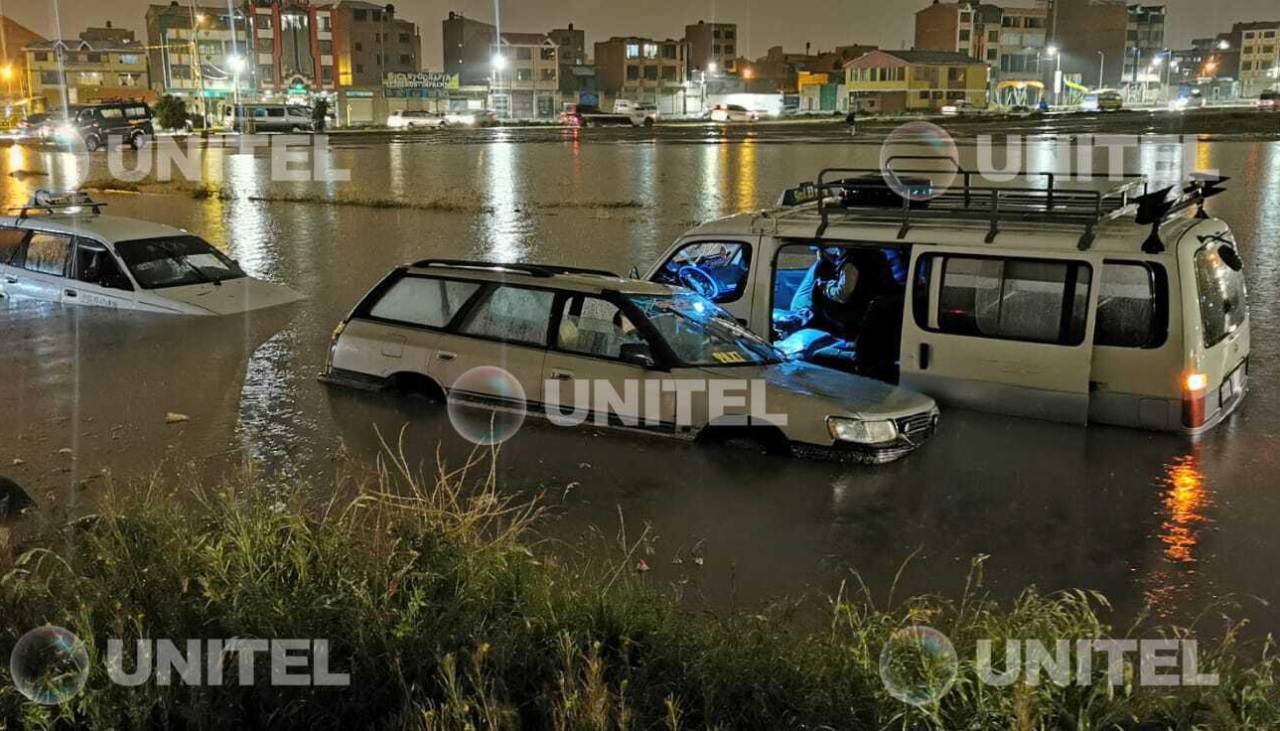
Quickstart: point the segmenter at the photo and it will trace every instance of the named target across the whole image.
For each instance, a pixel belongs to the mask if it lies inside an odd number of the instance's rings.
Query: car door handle
[[[920,370],[926,370],[930,367],[932,350],[930,345],[926,343],[921,343],[919,347],[919,361],[918,365]]]
[[[552,379],[557,380],[569,380],[573,379],[574,375],[573,371],[568,371],[556,369],[553,369],[551,373]]]
[[[64,295],[72,298],[78,297],[77,291],[70,289],[64,289]]]
[[[447,352],[438,352],[437,355],[437,359],[443,361],[453,361],[457,357],[455,353]]]

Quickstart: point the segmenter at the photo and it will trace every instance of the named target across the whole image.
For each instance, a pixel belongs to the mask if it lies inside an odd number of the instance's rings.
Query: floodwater
[[[393,265],[423,256],[557,262],[619,270],[645,266],[695,222],[772,204],[781,189],[832,165],[875,166],[880,152],[875,138],[852,141],[834,131],[730,132],[697,129],[667,136],[647,131],[510,131],[333,138],[326,163],[353,172],[350,183],[270,182],[270,156],[210,148],[200,160],[201,176],[232,193],[199,200],[186,193],[102,196],[115,214],[152,219],[193,230],[237,258],[250,274],[285,283],[310,297],[298,305],[248,321],[196,322],[0,299],[0,471],[24,483],[44,508],[84,509],[107,473],[119,483],[192,462],[213,471],[249,458],[281,481],[324,485],[340,448],[369,461],[381,450],[375,427],[392,442],[403,427],[412,460],[462,459],[471,447],[452,430],[442,408],[328,388],[317,382],[333,327],[361,295]],[[1254,631],[1280,630],[1280,589],[1272,568],[1280,559],[1280,408],[1277,345],[1280,341],[1280,141],[1205,140],[1191,146],[1194,165],[1231,175],[1230,192],[1211,201],[1210,210],[1233,224],[1248,266],[1254,339],[1251,393],[1239,414],[1202,440],[1104,427],[1081,428],[949,410],[933,443],[902,462],[880,467],[845,466],[699,448],[658,440],[529,424],[500,451],[498,474],[509,493],[546,491],[557,509],[544,530],[554,538],[616,537],[622,522],[633,540],[649,525],[655,580],[673,581],[715,605],[752,604],[807,592],[833,592],[856,573],[882,602],[902,567],[895,595],[961,591],[971,559],[986,555],[985,588],[1006,598],[1033,584],[1045,591],[1079,587],[1103,591],[1120,609],[1119,623],[1148,604],[1160,618],[1186,621],[1230,596],[1244,602],[1232,615],[1254,619]],[[0,155],[6,204],[17,204],[71,163],[63,156],[15,145]],[[1128,169],[1166,176],[1184,173],[1183,157],[1148,145],[1128,154]],[[1029,143],[1032,166],[1050,160],[1048,140]],[[166,424],[168,412],[186,414],[189,422]],[[95,158],[91,178],[105,175],[105,162]],[[309,202],[315,196],[343,200],[344,206]]]

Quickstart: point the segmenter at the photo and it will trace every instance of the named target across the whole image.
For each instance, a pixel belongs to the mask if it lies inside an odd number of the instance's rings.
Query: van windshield
[[[1220,241],[1206,246],[1198,250],[1195,256],[1195,267],[1197,286],[1205,347],[1212,348],[1241,327],[1248,317],[1246,288],[1244,279],[1242,262],[1234,246],[1228,241]]]
[[[194,236],[174,236],[117,243],[117,250],[142,289],[156,289],[237,279],[247,276],[236,263],[203,240]]]

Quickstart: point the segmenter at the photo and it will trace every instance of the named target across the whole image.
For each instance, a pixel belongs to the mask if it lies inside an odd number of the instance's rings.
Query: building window
[[[995,61],[999,58],[999,53],[998,49],[994,48],[987,49],[987,60],[991,61]]]
[[[62,85],[62,78],[60,72],[55,70],[56,71],[42,71],[40,75],[41,83],[47,85]]]
[[[363,74],[364,72],[364,65],[362,64],[356,64],[355,67],[355,72],[358,74]]]
[[[671,44],[667,44],[662,46],[662,57],[668,59],[677,59],[677,49],[675,45]]]
[[[323,83],[330,86],[333,82],[333,67],[329,66],[322,66],[321,71],[321,78]]]
[[[959,31],[959,42],[963,44],[967,44],[970,40],[971,36],[971,31],[967,29],[963,29]]]
[[[677,81],[677,68],[674,66],[668,65],[662,67],[661,74],[663,81]]]
[[[257,48],[260,53],[272,53],[274,50],[274,41],[269,38],[262,38],[257,40]]]
[[[718,56],[723,54],[722,48],[724,47],[716,43],[713,47],[713,54]]]
[[[272,16],[268,14],[258,15],[255,20],[254,24],[258,29],[268,30],[272,29]]]
[[[556,59],[556,48],[545,48],[540,49],[540,58],[544,61],[552,61]]]
[[[525,67],[523,68],[517,68],[515,76],[516,81],[533,81],[533,69]]]
[[[34,52],[34,60],[40,62],[47,62],[49,59],[49,54],[46,52]]]
[[[368,11],[364,9],[357,9],[353,11],[353,20],[360,22],[367,21],[368,17]]]
[[[274,82],[274,66],[269,65],[258,66],[258,77],[261,82],[270,84]]]
[[[730,55],[730,56],[734,55],[736,50],[735,46],[731,45],[726,45],[724,50],[725,55]]]
[[[411,38],[410,34],[406,33],[399,33],[399,42],[402,44],[406,44],[411,43]]]
[[[644,58],[649,59],[656,59],[658,54],[658,48],[657,44],[648,43],[644,45],[643,50]]]
[[[333,45],[331,40],[319,40],[319,46],[321,55],[332,55],[333,51]]]
[[[644,77],[646,80],[655,81],[658,79],[658,67],[650,65],[644,68]]]
[[[532,60],[532,49],[527,47],[517,48],[516,55],[517,60],[524,61],[528,61]]]
[[[383,14],[381,10],[370,10],[370,20],[374,22],[381,22]]]
[[[546,81],[550,82],[556,80],[556,69],[552,68],[543,68],[541,73],[542,81]]]
[[[326,15],[320,17],[320,32],[332,32],[332,21],[330,16]]]
[[[735,31],[731,30],[726,30],[724,36],[725,40],[734,40],[736,36]]]
[[[363,51],[363,47],[362,43],[356,41],[353,45],[354,51],[359,52]]]
[[[964,24],[968,24],[972,22],[972,14],[969,12],[962,12],[960,15],[960,23]]]
[[[632,81],[638,80],[640,77],[640,68],[636,65],[627,65],[626,70],[626,76],[627,80]]]
[[[640,48],[639,44],[633,43],[629,43],[626,45],[625,56],[628,59],[640,58]]]
[[[401,54],[399,58],[400,65],[411,65],[413,60],[413,56],[409,54]]]
[[[998,43],[1000,34],[998,30],[993,30],[988,33],[988,41],[992,43]]]

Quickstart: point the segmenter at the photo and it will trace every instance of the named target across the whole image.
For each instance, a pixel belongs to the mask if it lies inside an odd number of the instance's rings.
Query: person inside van
[[[895,273],[892,259],[897,252],[876,249],[856,250],[841,247],[827,246],[819,248],[816,262],[809,268],[796,291],[787,314],[777,320],[776,327],[784,337],[777,345],[783,351],[807,361],[846,371],[884,374],[889,378],[897,359],[903,301],[903,284]]]

